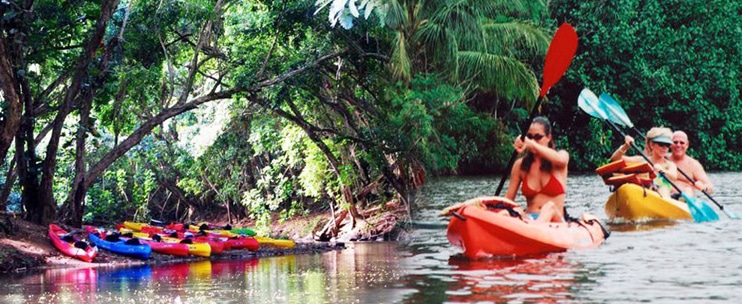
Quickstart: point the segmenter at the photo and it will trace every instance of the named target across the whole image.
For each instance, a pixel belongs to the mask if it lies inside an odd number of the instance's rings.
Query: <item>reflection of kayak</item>
[[[521,256],[564,251],[568,249],[587,248],[595,247],[603,243],[608,233],[594,216],[585,213],[578,222],[542,223],[527,219],[521,219],[517,213],[511,215],[508,209],[513,210],[513,203],[507,199],[496,197],[476,198],[449,210],[452,214],[447,231],[447,236],[450,243],[463,249],[465,256],[474,259],[495,256]]]
[[[98,248],[84,241],[79,240],[57,225],[50,223],[48,231],[48,236],[52,244],[64,254],[81,260],[86,262],[90,262],[98,255]]]
[[[619,218],[628,220],[681,219],[692,219],[687,204],[673,199],[661,197],[657,192],[650,190],[634,184],[624,184],[617,189],[608,199],[605,205],[605,211],[610,221]]]
[[[188,278],[189,272],[189,263],[175,263],[173,264],[152,265],[151,268],[152,280],[161,284],[165,284],[167,286],[174,289],[179,289],[183,287]]]
[[[101,238],[97,233],[89,231],[88,236],[93,243],[101,248],[108,250],[115,253],[139,258],[145,260],[149,259],[152,249],[147,245],[139,243],[137,239],[133,239],[129,241],[125,241],[117,238],[105,239]]]
[[[656,229],[667,228],[679,224],[679,221],[673,220],[654,220],[656,221],[638,222],[614,222],[610,224],[611,231],[625,232],[648,231]]]

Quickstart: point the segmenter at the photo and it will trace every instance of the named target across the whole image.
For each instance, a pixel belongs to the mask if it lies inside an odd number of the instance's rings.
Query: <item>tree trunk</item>
[[[0,120],[0,160],[5,160],[9,149],[20,127],[23,106],[17,90],[16,90],[18,82],[15,77],[15,67],[11,58],[9,58],[11,53],[9,49],[6,45],[6,39],[0,39],[0,91],[3,101],[3,114]],[[12,38],[7,40],[12,41]]]

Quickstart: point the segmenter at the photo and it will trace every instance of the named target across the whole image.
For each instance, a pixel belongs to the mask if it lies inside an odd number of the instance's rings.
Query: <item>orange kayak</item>
[[[524,256],[555,252],[561,252],[569,249],[590,248],[596,247],[602,244],[609,234],[595,216],[585,214],[576,222],[550,223],[542,223],[527,219],[521,219],[517,215],[513,216],[505,209],[492,208],[492,206],[464,205],[453,212],[447,230],[447,237],[450,243],[464,250],[464,255],[472,259],[476,259],[497,256]]]

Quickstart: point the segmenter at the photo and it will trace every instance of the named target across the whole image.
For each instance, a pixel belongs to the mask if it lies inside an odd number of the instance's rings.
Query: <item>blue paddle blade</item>
[[[578,97],[578,105],[583,111],[589,115],[603,120],[607,119],[607,115],[603,109],[600,106],[598,98],[590,89],[584,88],[581,92]]]
[[[714,211],[708,204],[704,202],[688,196],[684,193],[681,192],[682,197],[686,202],[688,206],[690,212],[695,222],[699,222],[714,221],[719,220],[719,216]]]
[[[615,123],[631,128],[634,126],[627,114],[616,100],[611,97],[605,93],[601,93],[600,98],[599,96],[600,105],[607,114],[609,119]]]

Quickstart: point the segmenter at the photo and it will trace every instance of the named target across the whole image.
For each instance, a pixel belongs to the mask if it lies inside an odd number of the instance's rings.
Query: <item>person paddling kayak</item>
[[[671,184],[660,176],[661,171],[671,182],[675,182],[678,178],[678,173],[677,166],[671,161],[665,158],[672,143],[671,137],[672,135],[672,129],[661,127],[654,127],[647,132],[644,153],[651,161],[654,165],[654,170],[658,175],[653,181],[655,190],[663,197],[668,198],[673,188]],[[616,161],[623,158],[627,163],[638,163],[646,161],[642,156],[626,156],[625,154],[630,148],[634,142],[634,138],[626,135],[624,144],[617,149],[611,156],[610,161]]]
[[[562,150],[557,150],[552,137],[552,126],[547,118],[540,116],[534,118],[524,139],[518,136],[513,145],[516,151],[520,154],[525,153],[525,155],[514,163],[511,173],[509,185],[505,197],[513,201],[520,186],[521,193],[526,199],[527,205],[526,212],[529,217],[540,222],[560,222],[564,221],[563,211],[566,194],[566,187],[569,157],[568,151]]]

